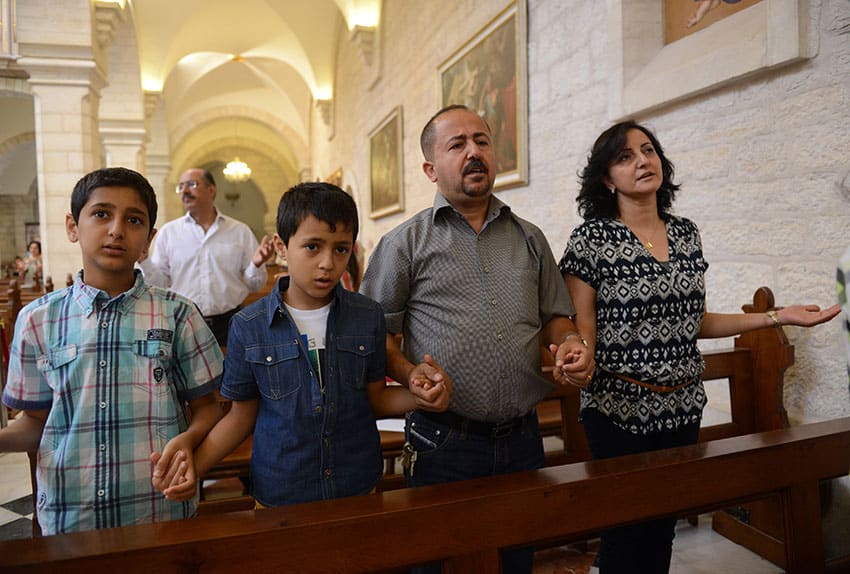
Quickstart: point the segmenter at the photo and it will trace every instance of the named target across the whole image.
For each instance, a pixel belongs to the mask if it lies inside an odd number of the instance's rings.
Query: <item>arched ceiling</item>
[[[340,28],[378,27],[381,0],[128,0],[138,41],[139,71],[144,92],[159,94],[166,114],[173,171],[183,169],[179,159],[194,156],[192,150],[216,140],[237,136],[244,141],[259,136],[268,147],[277,147],[285,159],[284,171],[309,167],[310,124],[314,101],[333,98],[334,65]],[[270,130],[251,130],[249,125],[265,124]]]

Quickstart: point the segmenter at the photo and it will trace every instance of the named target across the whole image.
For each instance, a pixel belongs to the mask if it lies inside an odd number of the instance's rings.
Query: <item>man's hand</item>
[[[579,337],[571,337],[559,345],[550,344],[549,349],[555,360],[555,366],[553,372],[553,379],[560,384],[571,384],[581,388],[586,387],[592,378],[595,368],[595,362],[589,349]]]
[[[272,240],[268,235],[264,235],[258,246],[258,247],[253,256],[253,264],[258,268],[274,256],[274,248]]]

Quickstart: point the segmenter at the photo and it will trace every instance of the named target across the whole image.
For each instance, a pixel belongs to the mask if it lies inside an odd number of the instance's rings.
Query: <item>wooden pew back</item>
[[[236,566],[249,572],[374,572],[444,558],[451,572],[498,573],[498,548],[554,539],[584,538],[610,526],[639,522],[656,517],[704,511],[775,492],[785,501],[786,569],[789,573],[817,574],[825,571],[821,528],[817,505],[819,480],[845,474],[850,466],[850,419],[841,419],[663,451],[543,469],[538,471],[257,511],[248,511],[195,519],[22,540],[0,542],[0,570],[7,573],[44,572],[88,573],[93,571],[150,572],[229,572]]]

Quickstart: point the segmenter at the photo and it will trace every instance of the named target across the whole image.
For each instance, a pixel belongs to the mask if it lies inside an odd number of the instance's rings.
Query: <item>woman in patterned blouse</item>
[[[812,326],[832,319],[839,311],[838,305],[822,311],[815,305],[795,305],[762,314],[722,314],[706,312],[704,274],[708,266],[703,256],[699,230],[692,221],[670,214],[678,185],[673,183],[674,169],[652,132],[632,120],[611,127],[597,138],[581,176],[581,187],[577,200],[584,223],[574,230],[559,264],[577,311],[574,322],[593,352],[598,368],[590,381],[571,381],[584,388],[581,394],[581,417],[593,457],[599,459],[696,443],[706,397],[701,378],[704,366],[696,339],[725,337],[764,327],[786,325]],[[667,573],[670,565],[675,519],[670,518],[604,532],[598,557],[601,574],[625,572]]]

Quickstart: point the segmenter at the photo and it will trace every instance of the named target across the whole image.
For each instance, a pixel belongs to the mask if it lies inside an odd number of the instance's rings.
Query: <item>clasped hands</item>
[[[552,372],[555,382],[562,384],[571,384],[580,388],[586,387],[591,380],[595,369],[595,362],[590,350],[579,337],[571,337],[559,345],[549,344],[549,350],[556,362]]]
[[[425,354],[423,362],[416,365],[411,369],[408,375],[408,389],[413,396],[417,406],[423,410],[435,412],[445,411],[448,407],[452,387],[452,383],[449,377],[442,367],[429,354]]]

